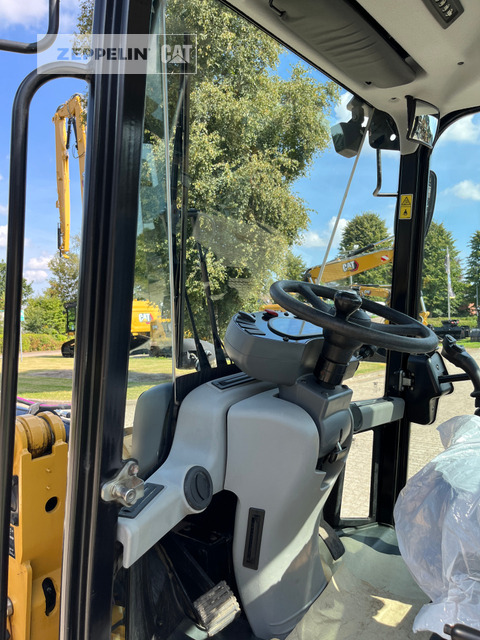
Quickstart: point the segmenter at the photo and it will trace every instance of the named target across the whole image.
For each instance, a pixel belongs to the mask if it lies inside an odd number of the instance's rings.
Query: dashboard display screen
[[[323,333],[323,329],[306,321],[290,316],[279,316],[269,320],[268,323],[270,330],[279,335],[294,340],[298,340],[316,337],[322,337]]]

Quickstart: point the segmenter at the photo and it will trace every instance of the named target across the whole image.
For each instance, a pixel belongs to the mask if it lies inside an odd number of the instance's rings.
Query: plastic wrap
[[[444,624],[462,623],[480,630],[480,416],[460,416],[443,423],[438,429],[445,451],[441,453],[409,480],[399,496],[394,511],[395,523],[400,551],[415,580],[433,602],[422,607],[415,619],[413,631],[429,630],[447,638],[443,631]]]

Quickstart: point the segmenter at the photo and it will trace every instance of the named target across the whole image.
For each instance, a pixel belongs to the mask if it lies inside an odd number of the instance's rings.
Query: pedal
[[[209,637],[213,636],[231,623],[239,614],[241,610],[238,602],[236,598],[225,581],[221,581],[217,585],[201,596],[193,603],[194,608],[198,615],[200,623],[203,625]]]

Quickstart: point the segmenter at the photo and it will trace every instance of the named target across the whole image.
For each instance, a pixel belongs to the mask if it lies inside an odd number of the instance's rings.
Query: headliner
[[[322,0],[274,0],[273,5],[285,13],[282,18],[270,7],[268,0],[227,0],[227,4],[244,15],[327,75],[374,107],[391,114],[395,120],[400,133],[402,152],[409,153],[417,147],[406,140],[407,117],[406,100],[407,94],[438,106],[442,117],[459,110],[480,106],[480,36],[480,0],[461,0],[465,12],[444,29],[422,0]]]

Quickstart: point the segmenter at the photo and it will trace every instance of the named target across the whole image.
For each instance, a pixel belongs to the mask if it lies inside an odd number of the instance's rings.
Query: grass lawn
[[[385,370],[386,365],[385,363],[369,362],[360,362],[357,371],[355,372],[355,376],[363,375],[382,370]]]
[[[23,357],[23,361],[19,362],[19,368],[18,395],[29,399],[65,402],[71,402],[72,384],[73,359],[57,355],[41,356]],[[127,392],[127,399],[134,400],[145,390],[165,380],[171,376],[171,360],[166,358],[151,358],[147,356],[134,356],[129,359],[129,382]]]
[[[40,356],[24,356],[23,361],[19,363],[18,395],[30,399],[48,401],[71,402],[73,359],[63,357],[59,355],[42,355]],[[129,380],[127,394],[127,400],[136,400],[142,392],[155,385],[171,378],[171,359],[165,358],[153,358],[146,356],[134,356],[129,359]],[[367,374],[385,369],[385,363],[361,362],[355,376]],[[468,350],[480,348],[480,342],[471,342],[467,339],[459,342],[465,346]],[[188,371],[183,371],[179,373],[188,373]]]

